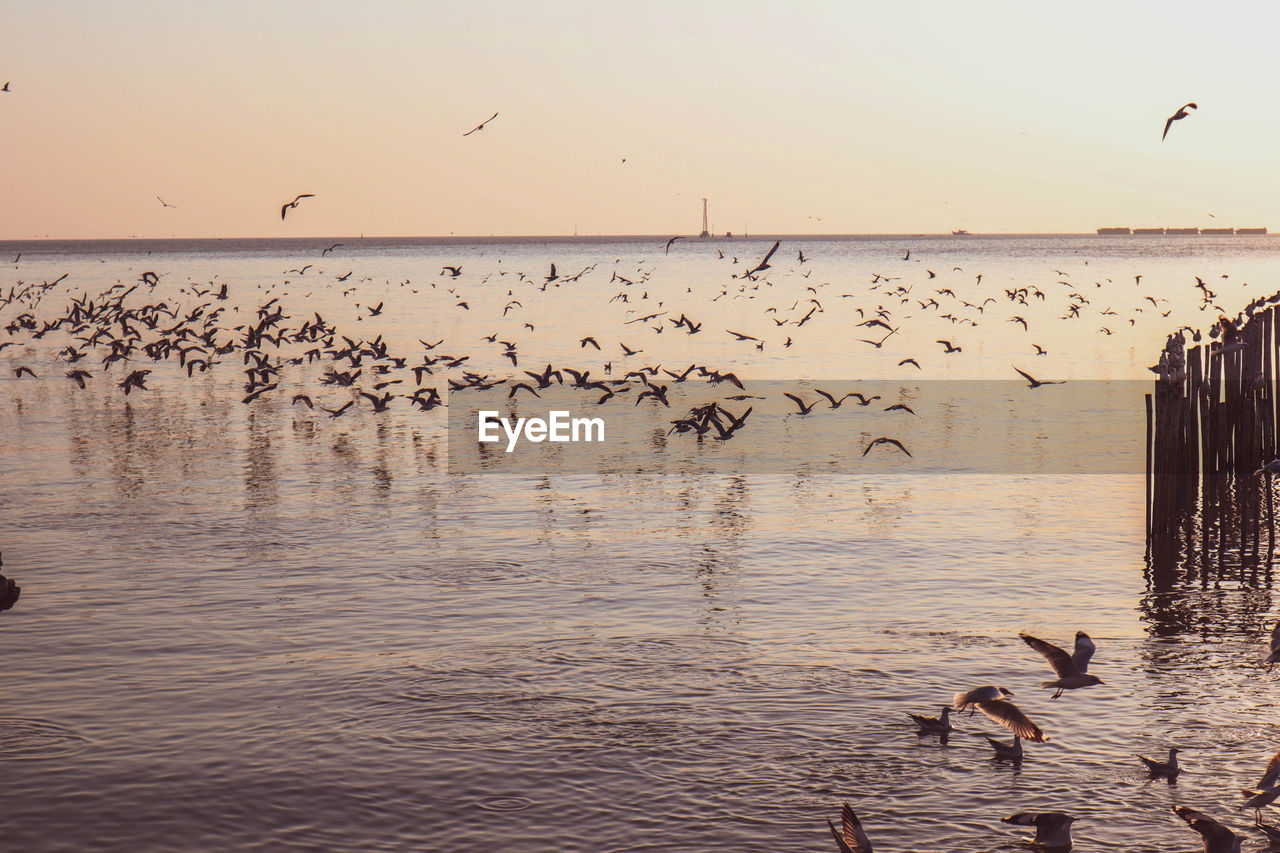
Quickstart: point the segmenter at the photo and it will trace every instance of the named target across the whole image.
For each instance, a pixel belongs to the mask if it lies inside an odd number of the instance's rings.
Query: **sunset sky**
[[[568,234],[696,233],[702,196],[710,197],[713,229],[759,233],[1072,232],[1108,225],[1280,225],[1280,120],[1274,89],[1280,77],[1280,8],[1241,3],[1123,2],[1060,4],[1013,2],[801,3],[575,2],[228,2],[13,3],[0,36],[0,140],[4,202],[0,210],[0,239],[87,237]],[[1159,140],[1165,119],[1187,100],[1201,108]],[[278,206],[300,192],[316,193],[281,223]],[[484,131],[461,135],[497,110],[501,114]]]

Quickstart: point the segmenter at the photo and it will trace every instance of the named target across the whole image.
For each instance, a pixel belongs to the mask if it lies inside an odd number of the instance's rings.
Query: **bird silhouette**
[[[1163,142],[1173,122],[1188,117],[1188,109],[1194,110],[1199,108],[1195,102],[1189,102],[1183,106],[1174,114],[1167,119],[1162,136]]]
[[[465,137],[470,135],[485,128],[485,126],[500,114],[496,111],[493,115],[462,135]]]
[[[283,204],[280,211],[281,221],[285,220],[288,211],[297,207],[302,199],[307,198],[315,197],[314,194],[306,193],[297,195],[291,202]]]

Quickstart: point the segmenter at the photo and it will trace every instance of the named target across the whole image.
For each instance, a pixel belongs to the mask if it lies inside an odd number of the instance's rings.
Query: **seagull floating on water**
[[[1141,756],[1137,756],[1143,763],[1151,775],[1175,778],[1180,772],[1177,756],[1180,751],[1177,747],[1170,747],[1168,762],[1160,762]]]
[[[933,733],[944,734],[954,731],[949,719],[951,706],[942,706],[940,717],[936,718],[907,713],[908,715],[917,725],[921,734],[929,734]]]

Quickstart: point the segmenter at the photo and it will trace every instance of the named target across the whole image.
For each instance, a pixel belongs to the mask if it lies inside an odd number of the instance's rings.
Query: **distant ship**
[[[1141,236],[1164,235],[1178,236],[1205,235],[1267,235],[1269,230],[1265,227],[1239,228],[1220,227],[1210,228],[1195,228],[1189,227],[1167,228],[1141,228],[1115,227],[1103,227],[1095,229],[1099,236],[1133,235]]]
[[[970,236],[970,233],[966,230],[956,230],[952,232],[952,236]]]

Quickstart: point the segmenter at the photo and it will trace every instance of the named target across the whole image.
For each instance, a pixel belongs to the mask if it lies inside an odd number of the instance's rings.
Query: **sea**
[[[1001,822],[1017,812],[1069,812],[1077,851],[1193,851],[1201,841],[1171,810],[1188,804],[1262,843],[1242,799],[1280,745],[1280,675],[1262,663],[1278,616],[1268,555],[1239,555],[1239,570],[1200,573],[1152,566],[1146,533],[1144,397],[1169,334],[1208,335],[1214,323],[1280,291],[1280,242],[1268,237],[901,236],[548,238],[39,241],[0,243],[0,572],[22,587],[16,606],[0,614],[0,848],[18,851],[505,851],[515,853],[834,851],[841,803],[852,806],[877,850],[949,853],[1028,850],[1029,829]],[[544,400],[509,388],[550,366],[628,385],[602,403],[603,389],[577,389],[568,407],[632,442],[601,456],[573,444],[483,447],[466,415],[476,404],[535,413]],[[937,715],[958,690],[997,684],[1046,734],[1017,765],[995,760],[986,738],[1011,735],[981,714],[955,715],[950,737],[919,735],[908,714]],[[104,366],[121,323],[78,323],[71,306],[114,300],[157,321],[126,323],[142,340],[201,346],[176,327],[216,330],[197,352],[142,350]],[[1071,650],[1077,630],[1094,639],[1097,685],[1051,698],[1049,664],[1018,637],[1025,632]],[[276,388],[247,383],[246,333],[274,315],[273,328],[321,324],[333,343],[258,341]],[[748,421],[730,438],[678,431],[688,408],[713,403]],[[1178,778],[1151,778],[1137,756],[1161,759],[1181,748]],[[382,349],[402,364],[365,354],[358,369],[333,350]],[[426,411],[408,397],[434,387],[444,404]],[[816,391],[880,398],[832,407]],[[359,371],[352,385],[326,384],[327,371]],[[121,389],[126,374],[146,369],[145,389]],[[640,393],[665,384],[669,407]],[[382,413],[361,392],[393,395]],[[738,378],[713,384],[697,367]],[[217,362],[189,372],[179,358]],[[64,373],[88,370],[83,390]]]

